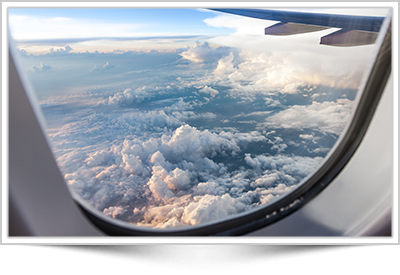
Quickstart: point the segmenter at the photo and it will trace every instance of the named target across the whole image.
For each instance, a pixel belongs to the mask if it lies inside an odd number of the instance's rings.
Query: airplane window
[[[246,214],[276,202],[297,188],[318,169],[332,150],[351,119],[362,78],[371,61],[377,32],[365,31],[264,20],[215,10],[181,9],[97,9],[9,8],[10,33],[17,49],[22,71],[30,81],[46,123],[48,138],[56,160],[73,197],[88,211],[103,215],[104,219],[138,229],[182,229],[214,223]],[[384,17],[388,9],[311,9],[295,11],[303,12]]]

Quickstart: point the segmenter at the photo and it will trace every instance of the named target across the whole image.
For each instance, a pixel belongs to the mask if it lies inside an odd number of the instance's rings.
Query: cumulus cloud
[[[91,115],[84,121],[71,121],[69,125],[58,130],[58,134],[52,138],[57,148],[56,153],[58,162],[61,166],[68,185],[86,201],[107,215],[118,219],[122,219],[139,226],[149,226],[157,228],[179,227],[210,222],[246,211],[272,201],[289,190],[305,176],[321,160],[317,158],[285,157],[250,156],[248,153],[243,156],[243,165],[247,165],[246,169],[231,170],[229,158],[238,157],[250,142],[270,142],[266,137],[256,131],[246,133],[236,132],[200,130],[195,127],[185,124],[179,126],[180,121],[162,111],[150,111],[127,114],[121,111],[118,115]],[[108,143],[92,144],[89,140],[97,137],[97,131],[101,132],[114,130],[112,147]],[[151,136],[142,130],[162,126]],[[128,137],[123,134],[129,125],[135,127]],[[63,131],[70,133],[71,143],[60,135]],[[224,163],[214,160],[218,155],[229,161]],[[176,128],[172,131],[164,130],[162,125],[169,125]],[[274,142],[282,145],[282,139],[276,137]],[[81,140],[77,145],[76,139]],[[56,143],[61,139],[63,143]],[[83,133],[89,138],[85,139]]]
[[[218,134],[207,131],[209,130],[200,131],[194,127],[187,125],[183,125],[176,129],[172,136],[163,135],[161,139],[160,151],[164,153],[164,155],[177,160],[181,160],[196,161],[196,160],[207,156],[211,157],[215,157],[218,153],[227,156],[232,155],[236,155],[240,150],[239,144],[242,142],[241,138],[251,141],[253,139],[258,139],[251,135],[241,136],[223,132]],[[263,137],[257,137],[260,139]]]
[[[120,215],[124,214],[127,210],[121,207],[111,207],[104,209],[103,212],[106,216],[110,216],[114,218],[115,218],[119,215]]]
[[[185,209],[182,218],[183,222],[189,225],[195,225],[212,221],[218,220],[224,218],[237,212],[235,205],[235,199],[231,198],[229,194],[224,194],[226,195],[220,196],[206,195],[202,197],[195,199],[195,201],[190,203]]]
[[[315,46],[320,46],[318,40],[315,45],[313,43],[301,50],[295,47],[299,43],[294,43],[288,48],[277,43],[272,45],[264,41],[248,49],[239,46],[239,54],[234,54],[231,49],[219,59],[214,70],[206,75],[198,77],[191,82],[200,85],[229,87],[230,96],[251,99],[260,94],[268,96],[265,100],[271,107],[281,105],[280,100],[269,97],[273,95],[278,96],[282,94],[299,94],[305,91],[309,93],[317,86],[321,85],[332,88],[357,89],[366,67],[368,58],[371,54],[371,48],[364,49],[360,52],[354,52],[354,49],[346,49],[347,54],[329,49],[321,50]],[[231,35],[241,46],[243,40],[253,41],[253,37],[238,37]],[[313,99],[325,93],[314,93]],[[234,44],[228,43],[226,45],[234,46]],[[263,50],[254,50],[259,48]]]
[[[287,109],[280,112],[267,118],[263,124],[265,126],[277,128],[311,129],[318,130],[325,133],[332,133],[338,135],[340,135],[350,117],[353,105],[353,101],[346,99],[337,99],[336,102],[321,102],[323,103],[314,102],[310,105],[303,106],[299,105],[292,106]]]
[[[233,59],[234,61],[234,56],[232,52],[230,52],[229,55],[224,57],[219,60],[218,59],[218,64],[216,70],[215,68],[214,74],[221,76],[221,75],[224,76],[228,74],[234,73],[237,70],[234,68]],[[230,76],[229,74],[228,79]]]
[[[304,134],[300,134],[299,137],[303,139],[310,140],[314,138],[314,136],[312,135]]]
[[[28,54],[26,50],[24,49],[18,49],[18,53],[23,56],[27,56]]]
[[[253,157],[249,154],[245,154],[245,160],[248,165],[258,170],[265,171],[279,171],[282,175],[285,182],[291,183],[290,185],[311,173],[319,166],[323,159],[322,157],[316,157],[312,158],[308,157],[298,157],[300,156],[289,157],[281,155],[273,156],[268,156],[260,155]],[[285,177],[289,175],[291,177]]]
[[[195,63],[212,62],[217,62],[220,58],[229,54],[229,48],[225,47],[221,47],[213,48],[206,42],[204,43],[197,43],[192,47],[185,51],[180,54],[183,58]]]
[[[153,175],[147,184],[156,199],[161,199],[166,201],[171,198],[175,196],[169,188],[167,183],[163,181],[159,175]]]
[[[217,90],[207,86],[207,85],[205,86],[199,90],[199,92],[209,94],[213,97],[214,97],[218,94],[220,93]]]
[[[43,63],[40,63],[39,67],[35,65],[31,68],[34,72],[38,73],[43,72],[45,72],[51,69],[52,69],[52,67],[48,65],[47,65],[42,62]]]
[[[128,105],[134,103],[139,103],[146,99],[148,99],[152,97],[153,96],[144,89],[146,88],[140,88],[138,89],[133,90],[131,89],[127,89],[122,92],[117,93],[112,96],[109,96],[109,98],[101,101],[97,104],[102,105]]]
[[[73,50],[69,45],[68,45],[63,48],[61,48],[54,50],[54,48],[52,48],[49,50],[49,54],[54,55],[65,55],[69,53],[69,52]]]
[[[288,146],[282,137],[278,136],[276,130],[243,132],[233,128],[222,128],[217,131],[196,128],[184,122],[192,117],[215,118],[217,114],[209,113],[199,113],[185,110],[194,106],[179,99],[174,107],[169,106],[156,110],[121,109],[103,110],[105,105],[93,106],[88,110],[69,116],[68,123],[53,132],[51,136],[56,155],[66,181],[73,191],[106,215],[123,220],[135,225],[162,228],[180,227],[211,222],[253,209],[272,202],[291,190],[305,177],[314,171],[322,161],[321,157],[284,156]],[[269,153],[280,153],[276,156],[260,155],[246,152],[246,147],[252,143],[272,144]],[[125,93],[117,93],[107,99],[104,103],[113,102],[121,106],[136,94],[136,90],[129,90]],[[270,115],[270,111],[257,111],[248,113],[238,113],[244,120],[248,117]],[[346,103],[345,99],[340,99],[337,103]]]
[[[323,85],[331,87],[335,87],[357,89],[361,78],[365,68],[361,65],[364,61],[361,57],[359,62],[355,61],[348,66],[344,66],[339,69],[326,66],[325,64],[331,64],[334,60],[327,60],[325,55],[304,57],[300,53],[296,52],[281,53],[277,52],[268,53],[260,53],[248,52],[242,51],[240,60],[236,60],[233,53],[220,59],[214,73],[216,83],[231,87],[231,91],[238,95],[247,95],[264,94],[268,95],[280,93],[283,94],[298,94],[302,89],[319,85]],[[266,99],[266,102],[276,107],[280,102],[276,100]]]
[[[272,92],[276,90],[281,93],[299,93],[299,87],[322,85],[334,87],[357,89],[373,50],[373,46],[359,47],[351,47],[344,49],[319,45],[320,37],[329,34],[332,30],[289,36],[278,36],[264,35],[264,28],[277,23],[272,21],[225,14],[204,20],[210,26],[235,29],[235,32],[229,35],[212,37],[209,41],[227,47],[240,49],[240,58],[226,57],[220,59],[218,68],[215,72],[219,77],[224,76],[224,82],[238,91],[250,93],[263,93]]]
[[[272,146],[271,149],[274,150],[275,150],[279,153],[283,152],[288,146],[285,144],[276,144]]]
[[[242,150],[244,142],[266,140],[258,133],[233,133],[221,132],[217,134],[206,131],[201,131],[188,125],[181,125],[170,135],[164,133],[160,138],[151,138],[145,141],[138,139],[124,139],[122,143],[109,149],[104,148],[88,154],[79,161],[69,166],[62,163],[64,167],[72,171],[64,176],[70,186],[105,214],[117,218],[130,213],[128,220],[139,226],[150,226],[158,228],[166,228],[192,225],[210,222],[236,214],[273,201],[286,192],[317,167],[323,158],[313,158],[278,156],[273,157],[260,155],[253,157],[249,154],[245,154],[244,162],[252,169],[245,171],[229,172],[224,164],[214,162],[211,158],[217,154],[236,154]],[[95,186],[97,190],[92,196],[89,190]],[[75,155],[66,158],[79,160]],[[115,200],[122,195],[122,199]],[[280,143],[279,137],[276,142]]]
[[[112,64],[108,61],[103,65],[104,66],[98,67],[97,64],[93,65],[93,68],[88,72],[94,72],[108,70],[113,69],[117,66]]]

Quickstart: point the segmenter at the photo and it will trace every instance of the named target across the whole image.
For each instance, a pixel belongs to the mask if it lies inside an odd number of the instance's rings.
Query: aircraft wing
[[[320,44],[334,46],[354,46],[374,44],[383,21],[385,17],[361,16],[313,13],[286,11],[251,9],[213,9],[211,10],[222,12],[260,19],[276,21],[280,22],[265,29],[265,35],[290,35],[318,31],[331,28],[338,28],[340,29],[321,38]]]

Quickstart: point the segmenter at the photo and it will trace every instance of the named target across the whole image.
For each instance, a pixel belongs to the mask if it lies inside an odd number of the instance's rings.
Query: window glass
[[[341,134],[350,118],[361,79],[371,59],[374,44],[345,47],[320,44],[321,38],[339,30],[332,28],[292,35],[264,35],[264,28],[274,25],[277,21],[262,20],[208,10],[186,9],[31,9],[11,8],[9,12],[10,31],[19,53],[23,71],[31,83],[45,119],[51,147],[66,183],[74,195],[104,215],[141,227],[158,228],[173,228],[204,224],[247,212],[272,203],[294,188],[319,167]],[[309,9],[300,11],[342,14],[384,16],[387,10],[371,9]]]

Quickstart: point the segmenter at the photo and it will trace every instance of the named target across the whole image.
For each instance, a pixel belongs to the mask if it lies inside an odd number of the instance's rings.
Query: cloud
[[[191,174],[187,171],[177,168],[174,169],[174,170],[170,172],[165,176],[164,180],[168,185],[169,188],[173,190],[179,190],[186,189],[187,187],[191,182]]]
[[[305,129],[312,129],[327,133],[332,133],[338,135],[340,135],[349,120],[354,102],[347,99],[337,99],[336,102],[314,102],[310,105],[303,106],[299,105],[292,106],[285,110],[284,110],[265,119],[263,126],[267,127],[280,128]]]
[[[310,140],[314,138],[314,136],[312,135],[304,134],[300,134],[299,136],[300,138]]]
[[[27,56],[28,54],[26,50],[24,49],[18,49],[18,53],[23,56]]]
[[[109,63],[109,61],[107,61],[106,64],[103,65],[103,68],[107,70],[112,69],[116,67],[115,65]]]
[[[93,19],[88,20],[79,18],[55,17],[49,17],[26,15],[15,15],[11,14],[9,18],[11,32],[12,32],[14,39],[53,39],[80,38],[103,37],[124,37],[137,36],[139,28],[144,26],[139,24],[131,24],[109,22]]]
[[[96,63],[90,71],[91,72],[92,72],[107,70],[113,69],[117,66],[109,63],[111,62],[107,61],[102,67],[98,67]]]
[[[100,68],[95,64],[91,70],[89,71],[91,72],[98,71],[102,69]]]
[[[289,46],[284,43],[269,44],[264,41],[248,48],[244,47],[242,41],[253,41],[253,37],[238,37],[231,35],[238,44],[235,55],[232,51],[234,44],[230,43],[225,44],[233,47],[228,48],[227,54],[219,59],[214,70],[192,79],[191,84],[198,86],[220,86],[229,88],[229,96],[241,98],[252,101],[258,95],[265,95],[266,104],[272,107],[280,105],[285,102],[275,97],[290,94],[303,94],[308,95],[316,87],[324,86],[328,89],[340,88],[357,90],[371,54],[371,47],[362,48],[359,52],[352,49],[342,49],[347,53],[341,52],[335,47],[320,50],[319,39],[315,45],[313,43],[297,47],[298,43],[294,42]],[[261,38],[254,38],[255,42]],[[325,93],[317,93],[322,96]],[[318,95],[313,95],[314,99]]]
[[[82,88],[59,100],[43,102],[42,106],[48,119],[50,137],[56,158],[66,181],[73,192],[104,214],[137,226],[160,228],[180,227],[210,222],[248,211],[274,201],[297,186],[303,179],[318,168],[324,158],[316,157],[296,156],[293,149],[296,140],[302,147],[302,155],[325,154],[328,146],[321,143],[300,142],[309,139],[315,141],[322,134],[337,134],[343,128],[351,110],[352,102],[346,99],[300,105],[290,105],[286,102],[290,97],[281,94],[296,90],[300,81],[289,87],[284,86],[297,76],[294,69],[291,75],[279,76],[281,62],[288,62],[283,55],[237,52],[227,48],[216,52],[216,59],[212,59],[211,46],[206,43],[186,50],[187,57],[213,63],[206,66],[196,65],[194,69],[168,66],[158,74],[141,70],[142,75],[151,79],[152,83],[146,86],[129,82],[115,88],[111,85],[106,88]],[[111,65],[120,63],[106,55],[99,64]],[[269,85],[262,82],[265,77],[272,77]],[[302,133],[298,130],[311,128],[313,137],[308,130]],[[108,70],[110,78],[116,77],[112,70]],[[153,53],[140,57],[148,60]],[[99,70],[106,71],[105,67],[99,65]]]
[[[109,96],[109,98],[98,102],[98,105],[128,105],[134,103],[139,103],[146,99],[148,99],[152,97],[152,95],[148,93],[145,89],[145,87],[144,87],[133,90],[131,89],[127,89],[122,92],[114,94],[113,96]]]
[[[302,157],[296,156],[290,157],[281,155],[273,156],[268,156],[260,155],[253,157],[249,154],[245,154],[245,160],[248,165],[260,171],[267,171],[267,173],[274,173],[277,171],[280,173],[282,182],[291,185],[300,180],[314,171],[321,163],[323,159],[322,157]]]
[[[42,64],[41,62],[39,67],[38,67],[35,65],[31,68],[34,72],[38,73],[43,72],[45,72],[51,69],[52,69],[52,67],[48,65],[47,65],[42,62]]]
[[[228,74],[234,73],[236,70],[234,67],[233,62],[234,56],[232,52],[230,52],[229,55],[222,58],[218,61],[218,65],[214,72],[214,74],[219,75],[219,76],[222,75],[224,76]]]
[[[231,198],[229,194],[226,194],[222,196],[205,195],[196,201],[192,202],[186,207],[182,216],[182,221],[186,224],[191,225],[195,225],[212,221],[219,220],[233,214],[237,213],[235,205],[235,199]]]
[[[149,226],[157,228],[179,227],[210,222],[249,210],[274,200],[297,183],[319,162],[318,158],[250,156],[246,153],[243,160],[248,167],[244,170],[228,170],[229,158],[239,156],[249,142],[269,142],[266,138],[257,131],[247,133],[222,131],[215,133],[185,124],[178,126],[171,132],[162,127],[172,120],[177,126],[180,122],[162,111],[131,112],[127,114],[121,111],[104,114],[91,114],[84,120],[76,118],[60,129],[51,139],[56,148],[57,160],[61,167],[69,186],[84,199],[105,214],[118,219],[122,219],[139,226]],[[108,142],[94,143],[91,140],[106,132],[112,133],[112,147]],[[219,155],[226,159],[226,164],[212,160]],[[162,126],[151,135],[146,134],[142,129],[151,133],[150,128]],[[274,142],[281,145],[282,139],[277,137]],[[129,130],[129,135],[123,134],[133,125],[135,130]],[[164,122],[160,123],[160,114]],[[61,139],[63,143],[56,142]]]
[[[220,93],[217,90],[207,86],[207,85],[205,86],[199,90],[199,92],[209,94],[213,97],[214,97],[218,94]]]
[[[214,72],[215,78],[215,82],[222,85],[231,87],[232,94],[241,95],[252,95],[261,94],[272,95],[280,93],[283,94],[296,94],[300,92],[302,87],[312,87],[316,85],[323,85],[331,87],[336,87],[357,89],[365,67],[357,67],[364,62],[365,58],[355,61],[348,65],[338,68],[328,67],[324,64],[330,64],[334,60],[326,60],[326,55],[310,54],[301,54],[295,51],[286,53],[281,52],[263,53],[247,52],[243,51],[241,55],[241,61],[235,59],[233,54],[222,58],[218,61],[218,65]],[[273,106],[277,106],[280,102],[276,100],[266,99]],[[342,61],[346,64],[347,61]]]
[[[174,195],[170,189],[169,188],[167,183],[163,181],[159,175],[153,175],[147,184],[149,187],[155,198],[161,200],[161,199],[165,201],[174,197]]]
[[[266,116],[272,112],[273,111],[258,111],[256,112],[246,113],[242,113],[238,115],[234,116],[235,117],[241,117],[258,116]]]
[[[188,49],[188,50],[181,53],[180,54],[183,58],[195,63],[212,62],[217,62],[220,58],[229,54],[229,48],[225,47],[220,47],[214,48],[210,47],[208,43],[206,42],[202,44],[201,43],[197,43],[192,47]]]
[[[65,55],[69,53],[73,49],[68,45],[64,47],[64,48],[65,49],[61,48],[54,50],[54,48],[52,48],[50,49],[48,54],[53,55]]]
[[[112,162],[113,160],[113,154],[107,149],[101,149],[103,150],[96,151],[92,153],[89,153],[87,158],[85,160],[85,164],[92,167],[95,166],[106,165]]]
[[[236,30],[235,34],[239,34],[256,35],[264,32],[265,27],[274,23],[270,21],[250,18],[241,16],[226,14],[222,14],[215,17],[205,19],[204,21],[207,25],[219,28],[224,27],[231,28]]]
[[[288,146],[285,144],[276,144],[272,146],[271,149],[272,150],[277,150],[278,153],[280,153],[284,151]]]
[[[105,214],[121,219],[122,213],[130,221],[139,226],[149,226],[160,228],[179,227],[210,222],[242,212],[272,201],[291,189],[297,183],[316,168],[323,158],[313,158],[278,156],[273,157],[260,155],[252,157],[246,153],[244,159],[250,170],[229,172],[223,163],[216,164],[211,158],[217,153],[234,155],[241,151],[245,142],[265,140],[259,133],[233,133],[221,132],[217,135],[206,130],[202,131],[188,125],[181,125],[170,135],[164,133],[161,137],[144,140],[138,138],[124,139],[110,148],[99,149],[77,158],[78,155],[68,155],[65,160],[76,160],[68,166],[58,157],[59,164],[71,173],[66,173],[65,179],[75,191]],[[96,185],[96,192],[88,191]]]
[[[322,85],[334,87],[357,89],[372,54],[373,46],[340,48],[336,47],[323,46],[319,44],[320,37],[332,33],[332,29],[317,32],[287,36],[280,36],[264,35],[264,28],[277,23],[273,21],[257,19],[233,15],[223,14],[212,18],[206,19],[205,23],[211,26],[235,29],[235,33],[226,36],[216,36],[210,39],[209,42],[237,49],[240,53],[234,58],[221,58],[215,74],[219,76],[223,82],[238,92],[257,93],[265,93],[277,91],[281,93],[299,93],[299,87],[306,86]]]
[[[200,131],[195,128],[188,125],[183,125],[175,130],[172,136],[168,136],[164,135],[162,139],[161,151],[166,155],[178,160],[183,159],[192,161],[207,156],[213,157],[220,153],[224,155],[233,155],[241,150],[232,135],[225,133],[216,134],[208,131],[209,130]]]
[[[120,215],[124,214],[127,210],[121,207],[111,207],[104,209],[103,212],[106,216],[110,216],[114,218],[115,218],[119,215]]]

